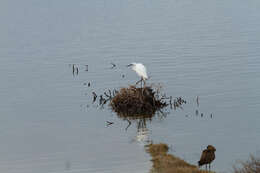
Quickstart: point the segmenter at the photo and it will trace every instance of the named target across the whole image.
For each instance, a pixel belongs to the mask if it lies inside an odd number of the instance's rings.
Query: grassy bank
[[[190,164],[183,160],[171,154],[168,154],[168,150],[169,150],[168,146],[165,144],[159,143],[161,144],[150,144],[146,146],[146,151],[151,155],[152,159],[151,162],[152,160],[153,165],[150,171],[152,173],[205,173],[210,171],[200,170],[199,170],[197,166]]]
[[[153,165],[150,171],[150,173],[214,173],[211,171],[201,170],[195,165],[190,164],[180,158],[168,153],[169,147],[165,144],[161,143],[159,144],[150,144],[146,146],[146,152],[150,154],[152,158],[151,160]],[[233,169],[232,173],[260,173],[260,159],[259,157],[255,157],[251,155],[249,159],[246,161],[240,161],[238,165],[234,166],[233,165]]]

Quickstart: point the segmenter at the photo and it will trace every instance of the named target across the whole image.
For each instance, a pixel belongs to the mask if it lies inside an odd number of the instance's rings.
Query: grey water
[[[0,4],[0,146],[0,172],[11,173],[58,173],[62,172],[81,173],[91,172],[114,173],[147,173],[151,167],[150,156],[144,151],[144,142],[138,138],[137,122],[133,122],[126,131],[128,122],[121,119],[107,107],[101,108],[92,103],[92,91],[102,95],[104,90],[125,87],[136,82],[138,79],[135,73],[125,66],[132,62],[141,62],[146,65],[150,78],[147,82],[162,86],[163,92],[174,97],[181,96],[187,100],[187,104],[182,109],[174,110],[168,109],[168,115],[164,118],[155,118],[146,124],[146,136],[155,143],[165,143],[172,147],[169,152],[195,165],[199,159],[201,151],[209,144],[214,145],[216,149],[216,160],[212,163],[213,170],[220,172],[230,172],[237,160],[246,160],[250,154],[260,155],[260,5],[259,0],[160,0],[102,0],[98,1],[84,0],[73,1],[65,0],[40,0],[12,1],[2,0]],[[80,70],[78,74],[72,74],[72,63]],[[106,121],[115,123],[106,127]],[[199,95],[199,107],[195,102]],[[111,69],[111,63],[115,63],[116,67]],[[90,87],[84,84],[90,82]]]

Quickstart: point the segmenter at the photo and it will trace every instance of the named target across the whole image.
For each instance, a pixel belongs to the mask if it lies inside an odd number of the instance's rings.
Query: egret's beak
[[[129,67],[133,65],[131,64],[130,64],[125,67]]]

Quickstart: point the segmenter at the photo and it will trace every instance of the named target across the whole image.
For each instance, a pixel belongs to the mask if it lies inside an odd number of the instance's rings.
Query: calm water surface
[[[215,171],[228,172],[237,159],[247,159],[250,153],[260,155],[260,33],[260,1],[256,0],[210,0],[165,0],[161,1],[155,0],[102,0],[98,1],[82,0],[75,1],[47,0],[8,1],[4,0],[0,2],[0,74],[1,78],[0,97],[0,172],[11,173],[50,173],[71,172],[141,173],[148,172],[151,167],[150,156],[144,152],[144,141],[138,141],[137,122],[133,122],[126,132],[128,122],[120,119],[108,108],[101,109],[92,103],[92,91],[102,95],[103,90],[123,87],[137,81],[136,74],[124,66],[130,62],[144,62],[151,77],[149,83],[161,83],[164,91],[169,95],[183,97],[188,101],[183,110],[166,110],[170,113],[164,119],[154,118],[152,122],[147,122],[148,138],[156,143],[162,142],[173,146],[170,152],[194,164],[198,161],[202,149],[211,144],[216,147],[216,159],[213,165]],[[73,77],[71,64],[76,64],[79,69],[79,74]],[[200,106],[196,106],[195,96],[199,96]],[[196,110],[203,113],[203,117],[194,115]],[[114,121],[113,125],[106,127],[106,121]],[[117,65],[115,69],[110,69],[112,62]],[[85,71],[85,64],[89,64],[89,72]],[[87,87],[84,82],[92,85]]]

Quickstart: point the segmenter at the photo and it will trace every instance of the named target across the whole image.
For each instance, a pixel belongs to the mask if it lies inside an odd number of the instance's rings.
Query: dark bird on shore
[[[203,150],[203,152],[202,152],[200,160],[198,161],[198,165],[199,167],[205,164],[206,166],[206,171],[207,169],[207,164],[209,164],[209,169],[210,171],[210,166],[211,162],[215,159],[215,151],[216,151],[215,147],[211,146],[213,145],[209,145],[208,144],[207,149]]]

